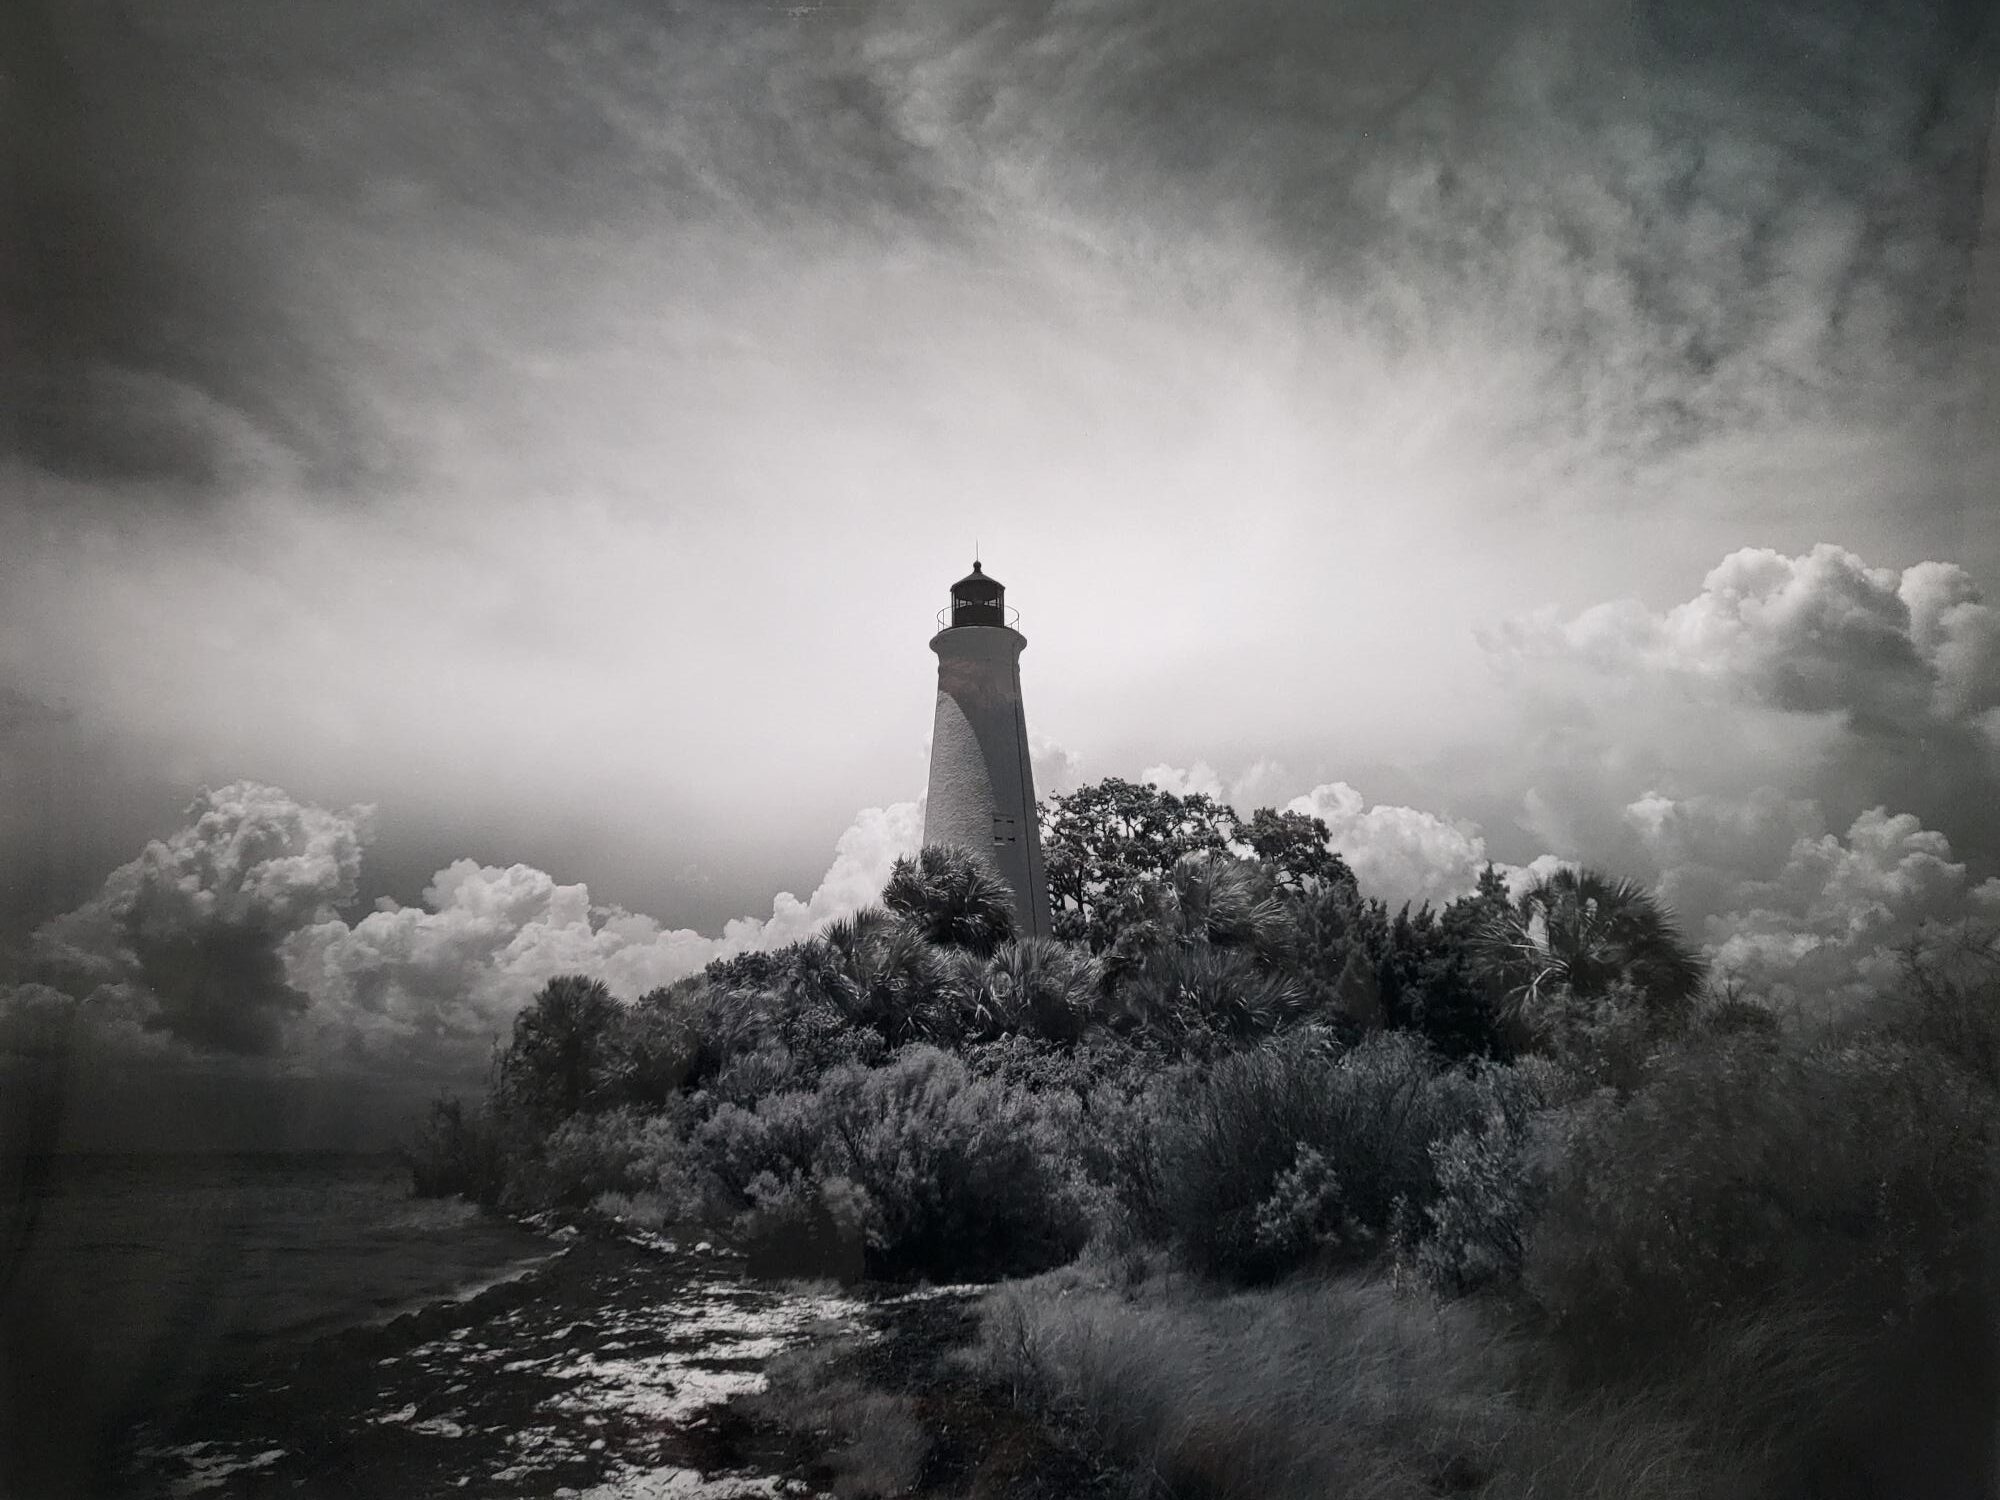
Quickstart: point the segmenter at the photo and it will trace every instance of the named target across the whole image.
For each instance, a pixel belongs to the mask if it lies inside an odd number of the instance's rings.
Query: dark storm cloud
[[[205,2],[147,10],[45,1],[7,8],[9,208],[0,237],[6,448],[64,475],[217,489],[280,475],[336,490],[397,472],[400,384],[446,395],[471,383],[483,353],[473,330],[399,328],[397,310],[447,292],[461,251],[547,272],[543,286],[588,273],[591,247],[608,236],[716,234],[739,245],[786,243],[808,257],[830,232],[945,244],[1069,234],[1141,263],[1247,233],[1402,337],[1423,343],[1463,320],[1559,352],[1570,382],[1557,421],[1642,448],[1671,445],[1714,423],[1786,411],[1856,382],[1873,390],[1931,363],[1958,307],[1994,81],[1992,8],[1976,0],[1798,0],[1747,8],[1706,0],[1601,15],[1582,5],[1490,0],[1416,10],[1384,0],[1032,3],[434,5]],[[537,318],[535,286],[500,281],[492,322]]]
[[[1995,79],[1994,9],[1980,0],[1937,0],[1912,6],[1809,0],[1750,7],[1692,2],[1608,13],[1582,5],[1469,3],[1450,8],[1257,2],[1228,8],[1170,0],[1020,8],[996,22],[984,7],[945,8],[961,34],[941,40],[932,21],[907,51],[917,91],[944,115],[938,133],[1017,160],[1039,190],[1181,235],[1245,220],[1390,330],[1422,343],[1465,319],[1558,354],[1569,389],[1549,392],[1550,416],[1603,440],[1670,447],[1722,422],[1791,414],[1857,385],[1872,399],[1950,354],[1936,345],[1961,318]]]
[[[247,221],[263,206],[229,179],[262,144],[237,128],[240,110],[217,70],[161,34],[140,12],[101,6],[42,5],[29,0],[0,21],[7,54],[5,220],[0,226],[0,316],[5,448],[62,475],[94,480],[152,479],[205,490],[281,464],[313,473],[340,470],[354,458],[343,400],[280,292]]]
[[[362,814],[302,806],[271,787],[246,782],[203,793],[189,809],[188,824],[110,874],[96,898],[45,925],[36,935],[37,979],[9,1001],[10,1015],[28,992],[46,1014],[51,996],[66,998],[92,1015],[177,1041],[199,1052],[261,1056],[283,1048],[287,1025],[307,1009],[309,999],[288,982],[280,944],[353,896],[360,863]]]
[[[0,385],[5,394],[0,446],[62,476],[216,491],[276,477],[336,490],[396,472],[394,422],[366,394],[371,373],[408,371],[450,389],[460,351],[414,347],[383,320],[468,244],[526,257],[551,233],[576,242],[632,218],[722,222],[919,208],[922,184],[855,53],[854,30],[808,37],[768,6],[532,7],[265,4],[236,0],[147,9],[30,0],[0,21],[7,62],[5,216],[0,228]],[[533,309],[503,305],[488,310],[503,321]]]
[[[1484,645],[1521,703],[1544,779],[1530,795],[1539,830],[1565,853],[1581,847],[1621,853],[1633,800],[1666,789],[1736,797],[1785,795],[1843,825],[1873,807],[1915,815],[1983,876],[2000,869],[2000,619],[1962,568],[1927,562],[1903,569],[1874,567],[1844,549],[1826,544],[1801,557],[1743,548],[1710,572],[1697,596],[1660,613],[1633,599],[1599,605],[1565,621],[1554,610],[1514,620],[1485,635]]]

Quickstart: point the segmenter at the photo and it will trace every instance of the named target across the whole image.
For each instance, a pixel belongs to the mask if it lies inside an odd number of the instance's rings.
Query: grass
[[[1381,1280],[1304,1278],[1261,1291],[1219,1293],[1172,1275],[1120,1287],[1118,1277],[1075,1267],[998,1289],[989,1297],[973,1362],[992,1380],[1045,1419],[1082,1431],[1136,1475],[1139,1492],[1196,1500],[1342,1496],[1355,1500],[1407,1500],[1456,1493],[1502,1500],[1576,1500],[1615,1495],[1630,1500],[1705,1500],[1751,1494],[1696,1444],[1688,1422],[1667,1417],[1639,1396],[1562,1399],[1530,1379],[1531,1348],[1481,1304],[1406,1297]]]
[[[768,1367],[768,1388],[746,1402],[748,1414],[785,1432],[815,1453],[814,1482],[828,1487],[837,1500],[882,1500],[910,1493],[917,1485],[931,1444],[908,1395],[881,1390],[852,1375],[844,1349],[808,1346],[779,1355]]]

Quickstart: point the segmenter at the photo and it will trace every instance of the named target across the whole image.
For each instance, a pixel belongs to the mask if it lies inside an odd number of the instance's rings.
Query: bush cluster
[[[1920,984],[1889,1041],[1807,1055],[1780,1040],[1770,1015],[1736,996],[1700,1012],[1688,1003],[1700,970],[1651,898],[1620,881],[1563,871],[1514,902],[1493,872],[1461,903],[1393,915],[1365,897],[1312,819],[1263,811],[1246,822],[1216,805],[1110,782],[1053,809],[1051,846],[1082,942],[1015,936],[1008,892],[967,855],[934,847],[898,864],[878,906],[781,952],[743,955],[627,1004],[581,975],[554,979],[521,1014],[482,1104],[441,1101],[410,1151],[416,1187],[520,1208],[639,1198],[714,1232],[822,1241],[878,1272],[998,1273],[1043,1265],[1081,1242],[1085,1215],[1113,1237],[1167,1244],[1201,1273],[1244,1283],[1389,1256],[1446,1294],[1525,1282],[1557,1326],[1629,1330],[1636,1307],[1684,1327],[1683,1305],[1715,1306],[1725,1266],[1735,1295],[1757,1296],[1807,1258],[1871,1257],[1871,1297],[1892,1260],[1941,1285],[1958,1247],[1941,1242],[1940,1215],[1966,1210],[1985,1136],[1974,1127],[2000,1055],[1962,984]],[[1876,1196],[1779,1165],[1809,1141],[1840,1138],[1868,1120],[1848,1156]],[[1727,1162],[1732,1192],[1705,1195],[1698,1172]],[[1645,1224],[1658,1231],[1629,1253],[1619,1246]],[[1833,1236],[1819,1220],[1870,1227]]]
[[[1136,1219],[1160,1233],[1197,1271],[1238,1282],[1268,1281],[1307,1265],[1366,1262],[1398,1240],[1414,1246],[1440,1227],[1464,1247],[1435,1255],[1439,1266],[1465,1264],[1459,1279],[1476,1279],[1470,1266],[1522,1228],[1512,1217],[1528,1209],[1518,1186],[1504,1192],[1471,1165],[1503,1143],[1507,1173],[1516,1172],[1518,1138],[1547,1101],[1533,1074],[1501,1066],[1447,1068],[1413,1036],[1387,1031],[1349,1049],[1327,1035],[1304,1032],[1202,1067],[1178,1067],[1160,1078],[1148,1098],[1141,1144],[1152,1158],[1130,1176]]]
[[[782,951],[742,955],[628,1003],[581,975],[554,979],[521,1014],[483,1102],[440,1101],[409,1152],[416,1188],[516,1208],[604,1206],[743,1244],[771,1271],[965,1279],[1043,1272],[1079,1253],[1165,1256],[1210,1286],[1255,1287],[1332,1269],[1380,1272],[1446,1300],[1493,1297],[1575,1377],[1630,1394],[1679,1371],[1672,1418],[1774,1455],[1783,1411],[1835,1411],[1883,1344],[1995,1293],[1985,1254],[2000,1116],[2000,994],[1991,949],[1912,966],[1903,994],[1836,1030],[1809,1031],[1740,995],[1706,993],[1699,963],[1650,894],[1589,871],[1562,871],[1516,896],[1493,871],[1461,902],[1393,914],[1363,893],[1315,821],[1105,782],[1051,808],[1048,854],[1062,940],[1018,935],[1006,891],[961,851],[931,849],[897,865],[882,902]]]

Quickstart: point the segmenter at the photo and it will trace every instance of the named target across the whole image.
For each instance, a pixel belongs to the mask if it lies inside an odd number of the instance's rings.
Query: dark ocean
[[[262,1354],[303,1344],[313,1336],[489,1284],[550,1254],[550,1242],[459,1201],[411,1198],[407,1175],[393,1157],[337,1155],[201,1155],[48,1156],[12,1161],[0,1241],[0,1417],[16,1429],[6,1439],[107,1444],[138,1419],[175,1412],[203,1387]]]

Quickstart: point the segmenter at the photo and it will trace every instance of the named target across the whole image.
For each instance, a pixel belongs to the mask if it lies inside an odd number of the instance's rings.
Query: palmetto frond
[[[1201,851],[1186,856],[1172,869],[1163,895],[1170,895],[1167,905],[1181,942],[1208,942],[1223,947],[1246,947],[1263,954],[1284,945],[1292,931],[1289,909],[1268,875],[1251,863],[1223,852]]]
[[[1121,996],[1128,1010],[1150,1028],[1175,1036],[1198,1030],[1216,1030],[1245,1037],[1270,1031],[1296,1016],[1308,998],[1305,988],[1291,976],[1259,969],[1244,951],[1201,944],[1157,950],[1122,985]]]
[[[934,1010],[942,979],[942,958],[913,927],[875,906],[828,924],[819,936],[802,945],[793,967],[794,983],[815,999],[834,1006],[853,1024],[873,1027],[892,1043],[929,1033],[935,1022]]]
[[[883,903],[891,913],[915,925],[929,942],[940,946],[966,949],[986,955],[1014,935],[1016,924],[1014,893],[1005,881],[966,851],[952,846],[926,845],[915,858],[898,858],[883,893]]]
[[[1477,936],[1488,963],[1506,979],[1510,1002],[1517,1008],[1532,1006],[1559,987],[1581,998],[1599,998],[1622,981],[1634,985],[1655,1005],[1678,1008],[1693,999],[1705,979],[1705,966],[1682,938],[1674,916],[1645,886],[1591,870],[1564,868],[1541,878],[1524,891],[1507,914],[1488,923]]]

